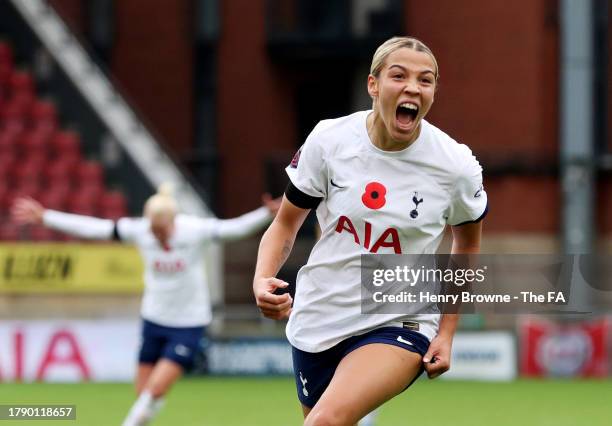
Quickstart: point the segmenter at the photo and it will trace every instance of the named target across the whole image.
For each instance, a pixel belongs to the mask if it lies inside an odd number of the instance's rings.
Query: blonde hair
[[[437,61],[432,51],[421,41],[413,37],[393,37],[380,45],[374,53],[370,69],[370,74],[377,78],[378,78],[381,71],[385,63],[386,58],[393,52],[401,48],[407,48],[428,54],[431,58],[434,64],[435,69],[434,70],[436,82],[439,78],[439,70]]]
[[[172,216],[172,217],[176,215],[178,209],[176,201],[173,195],[173,186],[169,183],[163,183],[158,188],[157,193],[150,197],[146,202],[144,206],[144,215],[149,219],[163,215]]]

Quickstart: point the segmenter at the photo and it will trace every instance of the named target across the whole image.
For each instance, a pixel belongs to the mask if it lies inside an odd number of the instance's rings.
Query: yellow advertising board
[[[141,293],[143,288],[143,268],[141,259],[135,247],[121,244],[105,243],[100,244],[82,243],[1,243],[0,247],[0,294],[14,293]]]

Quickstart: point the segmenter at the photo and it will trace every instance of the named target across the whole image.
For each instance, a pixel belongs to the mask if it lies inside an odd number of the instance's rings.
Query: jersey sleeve
[[[300,149],[296,153],[286,171],[293,187],[308,196],[321,199],[327,197],[327,174],[326,163],[320,136],[319,137],[316,128],[314,129]]]
[[[47,209],[43,213],[43,224],[52,229],[59,231],[81,238],[107,240],[112,238],[113,234],[114,223],[112,220],[68,213]]]
[[[271,222],[273,216],[266,207],[261,207],[255,210],[238,217],[231,219],[216,219],[216,224],[213,236],[215,240],[224,241],[231,241],[240,239],[251,235],[262,229]]]
[[[147,229],[147,223],[146,219],[142,218],[129,218],[125,217],[118,220],[115,225],[113,233],[114,233],[114,239],[116,239],[124,242],[133,243],[141,233]]]
[[[210,241],[216,239],[217,230],[220,220],[214,217],[203,217],[188,215],[179,215],[176,220],[181,221],[195,238],[203,242]]]
[[[469,223],[475,223],[483,219],[486,215],[488,211],[488,203],[487,194],[483,187],[482,167],[469,149],[463,144],[465,159],[456,179],[453,189],[451,202],[448,213],[447,223],[453,226],[458,226]]]

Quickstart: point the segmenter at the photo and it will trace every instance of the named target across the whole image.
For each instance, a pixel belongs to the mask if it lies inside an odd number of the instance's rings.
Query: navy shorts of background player
[[[375,329],[362,335],[353,336],[324,351],[316,353],[305,352],[293,347],[293,364],[298,397],[301,403],[305,406],[313,408],[331,381],[335,371],[342,359],[357,348],[374,343],[382,343],[397,346],[416,353],[422,356],[427,352],[430,342],[424,335],[418,332],[397,326],[388,326]],[[408,388],[425,369],[421,368],[421,372],[405,387]]]
[[[193,365],[198,350],[199,344],[205,333],[205,326],[187,327],[167,327],[143,319],[142,334],[142,342],[139,357],[139,363],[149,363],[154,364],[161,358],[169,359],[181,365],[184,370],[189,370]]]

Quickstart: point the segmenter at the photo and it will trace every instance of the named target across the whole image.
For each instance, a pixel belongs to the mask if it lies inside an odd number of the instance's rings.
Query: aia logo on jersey
[[[385,195],[387,191],[384,185],[378,182],[371,182],[366,185],[364,193],[362,195],[362,201],[365,206],[371,209],[376,210],[380,209],[385,205],[386,201]]]
[[[373,233],[372,224],[366,221],[363,223],[365,224],[362,239],[352,221],[347,216],[340,216],[335,231],[340,234],[344,232],[347,232],[352,235],[355,243],[363,247],[373,253],[377,253],[380,248],[392,248],[395,254],[401,254],[402,252],[400,240],[398,232],[395,228],[387,228],[381,233],[372,245],[372,241]]]
[[[185,262],[179,259],[175,260],[169,261],[163,261],[157,260],[153,262],[153,268],[156,272],[161,273],[169,274],[174,273],[181,272],[185,270]]]
[[[293,168],[297,168],[299,161],[302,149],[302,147],[300,147],[300,148],[295,154],[292,160],[291,159],[290,167]]]

